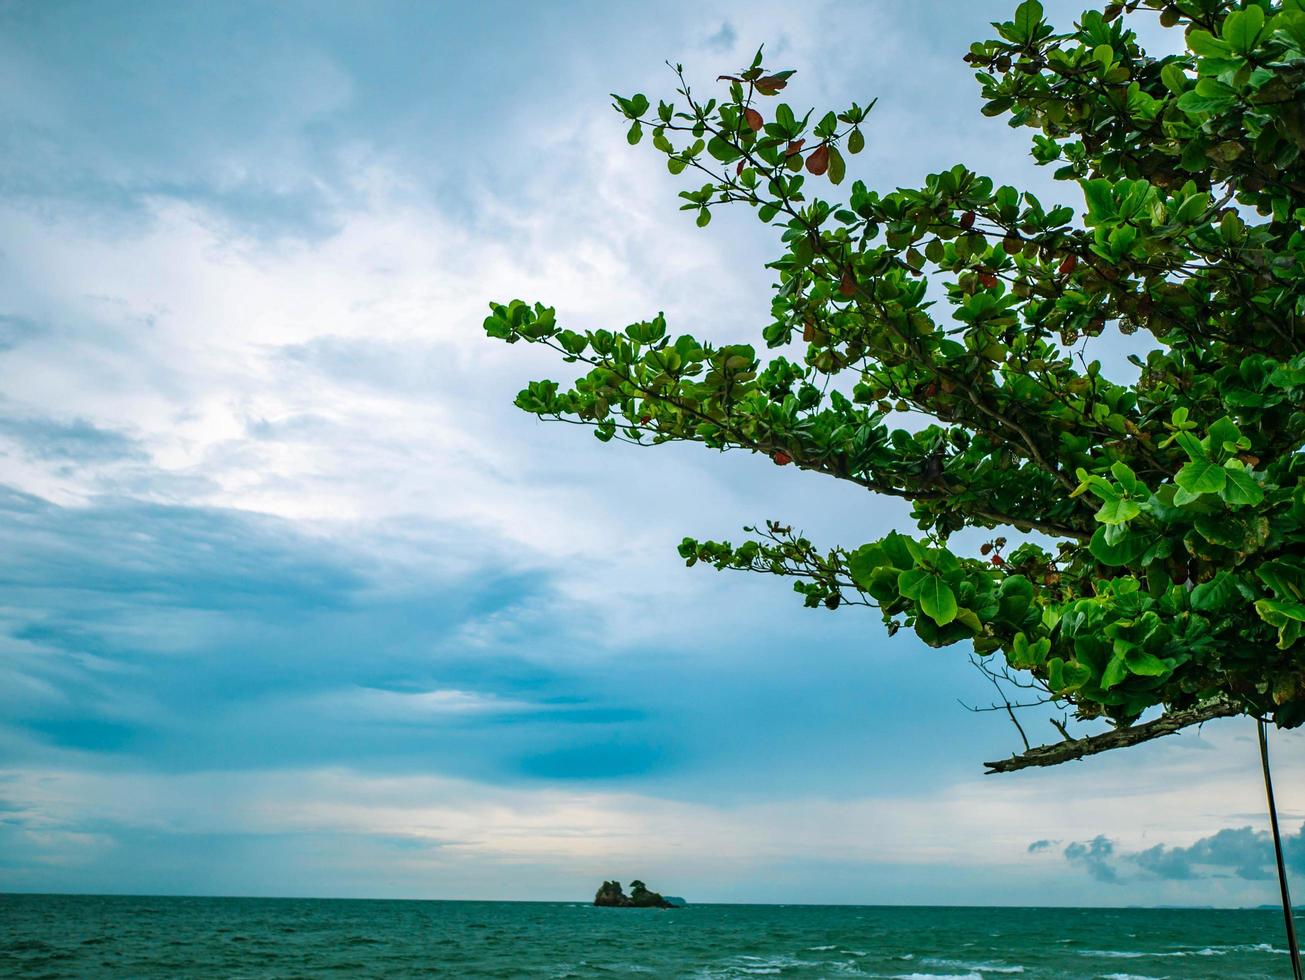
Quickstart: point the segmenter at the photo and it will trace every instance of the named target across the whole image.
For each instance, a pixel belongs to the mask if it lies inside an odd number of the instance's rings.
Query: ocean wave
[[[985,980],[980,973],[971,972],[964,974],[947,974],[917,973],[898,975],[892,980]]]
[[[928,958],[920,961],[925,965],[933,967],[956,967],[974,972],[1002,974],[1021,974],[1025,972],[1025,967],[1021,965],[1014,965],[983,963],[972,963],[956,960],[937,958]]]
[[[1101,980],[1166,980],[1166,978],[1153,977],[1142,975],[1122,973],[1116,973],[1102,976]]]
[[[1225,947],[1219,948],[1205,947],[1198,949],[1159,951],[1086,950],[1080,951],[1080,955],[1107,958],[1120,958],[1124,959],[1145,958],[1180,958],[1192,956],[1212,957],[1225,955],[1238,947]]]

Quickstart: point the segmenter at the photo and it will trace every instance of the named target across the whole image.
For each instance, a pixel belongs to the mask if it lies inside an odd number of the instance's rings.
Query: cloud
[[[65,422],[49,418],[0,418],[0,439],[6,439],[17,445],[21,451],[36,460],[64,463],[91,464],[108,461],[129,460],[142,460],[148,458],[135,439],[123,433],[100,427],[83,418]]]
[[[1096,880],[1113,883],[1121,882],[1119,862],[1126,861],[1136,865],[1147,878],[1175,881],[1233,877],[1248,881],[1267,881],[1276,877],[1270,832],[1246,827],[1221,829],[1186,846],[1168,846],[1161,844],[1128,853],[1118,853],[1114,842],[1101,834],[1089,841],[1071,843],[1063,852],[1067,860],[1082,867]],[[1305,823],[1296,834],[1287,833],[1283,840],[1284,857],[1290,871],[1305,872]],[[1037,841],[1029,846],[1030,853],[1050,845],[1050,841]]]
[[[719,29],[704,39],[701,45],[708,50],[717,53],[727,53],[734,47],[738,36],[736,31],[730,22],[726,21],[721,24]]]
[[[924,655],[912,637],[886,638],[872,619],[801,610],[780,582],[686,570],[673,549],[683,534],[718,537],[775,516],[822,542],[857,543],[910,523],[905,507],[752,458],[670,446],[652,456],[542,424],[510,407],[526,379],[568,371],[538,351],[487,343],[480,328],[487,300],[519,296],[556,305],[568,326],[616,328],[665,308],[673,330],[751,342],[769,316],[775,238],[743,210],[722,214],[705,233],[676,211],[678,184],[655,154],[629,149],[606,103],[610,89],[670,93],[663,58],[683,59],[702,92],[718,70],[701,43],[750,52],[764,40],[776,66],[801,69],[786,94],[796,103],[841,105],[883,96],[852,174],[891,187],[961,160],[1018,182],[1028,136],[978,116],[962,51],[986,27],[984,11],[815,3],[796,20],[784,3],[675,3],[633,32],[620,4],[562,16],[545,6],[387,5],[326,10],[291,0],[275,10],[218,4],[160,15],[67,3],[0,10],[0,392],[0,588],[0,762],[15,775],[1,784],[0,861],[12,886],[242,892],[314,875],[316,893],[427,893],[501,895],[520,880],[656,877],[637,863],[649,854],[740,899],[766,884],[775,900],[937,900],[968,880],[973,899],[1118,901],[1114,888],[1063,882],[1027,857],[1030,836],[1083,841],[1108,826],[1122,853],[1226,824],[1214,801],[1247,799],[1247,751],[1223,726],[1065,772],[980,782],[977,761],[1008,752],[1010,733],[953,705],[986,685],[959,657]],[[876,37],[876,56],[827,43],[841,35]],[[1249,879],[1219,881],[1233,901],[1256,893]]]
[[[1090,876],[1099,881],[1111,884],[1118,884],[1120,879],[1113,862],[1115,847],[1114,843],[1103,835],[1099,835],[1090,841],[1070,843],[1064,850],[1064,855],[1067,860],[1084,868]]]
[[[1028,845],[1027,852],[1031,854],[1048,850],[1060,842],[1048,839],[1041,839],[1032,842]]]
[[[1166,847],[1160,844],[1130,857],[1147,873],[1170,880],[1183,880],[1230,874],[1248,880],[1266,880],[1276,876],[1271,836],[1268,831],[1257,831],[1247,827],[1224,829],[1187,847]],[[1295,835],[1288,833],[1283,840],[1284,856],[1292,870],[1305,871],[1305,823]]]

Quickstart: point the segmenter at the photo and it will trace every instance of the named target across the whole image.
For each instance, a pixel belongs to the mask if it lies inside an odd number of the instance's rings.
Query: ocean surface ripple
[[[668,911],[595,908],[584,903],[540,903],[220,898],[155,898],[0,894],[0,976],[19,978],[229,978],[239,980],[331,977],[654,977],[658,978],[869,977],[887,980],[1149,980],[1227,978],[1274,980],[1288,971],[1280,914],[1270,910],[1042,909],[701,905]]]

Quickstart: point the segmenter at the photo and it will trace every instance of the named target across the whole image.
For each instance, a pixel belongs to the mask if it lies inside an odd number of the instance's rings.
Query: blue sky
[[[0,890],[582,898],[604,877],[638,878],[696,900],[1101,904],[1273,902],[1250,722],[1237,721],[1062,771],[982,778],[980,762],[1016,748],[1009,724],[959,707],[988,695],[962,654],[886,637],[870,615],[805,611],[783,584],[684,569],[674,550],[682,535],[730,537],[744,524],[780,517],[823,541],[860,542],[909,523],[901,506],[752,459],[670,447],[653,456],[538,423],[509,404],[523,381],[558,369],[539,353],[487,342],[479,329],[487,301],[523,297],[552,303],[570,324],[619,326],[664,309],[675,328],[726,338],[752,338],[766,320],[770,237],[751,215],[722,216],[703,232],[677,211],[677,184],[651,154],[628,149],[607,93],[671,91],[664,60],[681,61],[704,87],[766,41],[772,62],[799,69],[790,98],[815,106],[881,98],[856,175],[890,187],[959,161],[1044,189],[1021,134],[978,115],[976,89],[959,57],[1006,4],[815,3],[759,3],[572,4],[0,3],[0,863]],[[1305,740],[1285,734],[1275,741],[1295,864],[1305,874]]]

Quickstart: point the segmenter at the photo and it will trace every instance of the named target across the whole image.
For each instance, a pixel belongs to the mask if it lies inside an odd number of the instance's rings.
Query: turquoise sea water
[[[0,895],[0,977],[246,978],[337,977],[783,977],[978,978],[1279,978],[1290,975],[1280,914],[1272,911],[921,908],[901,907],[697,905],[672,911],[601,909],[578,903],[519,903]]]

